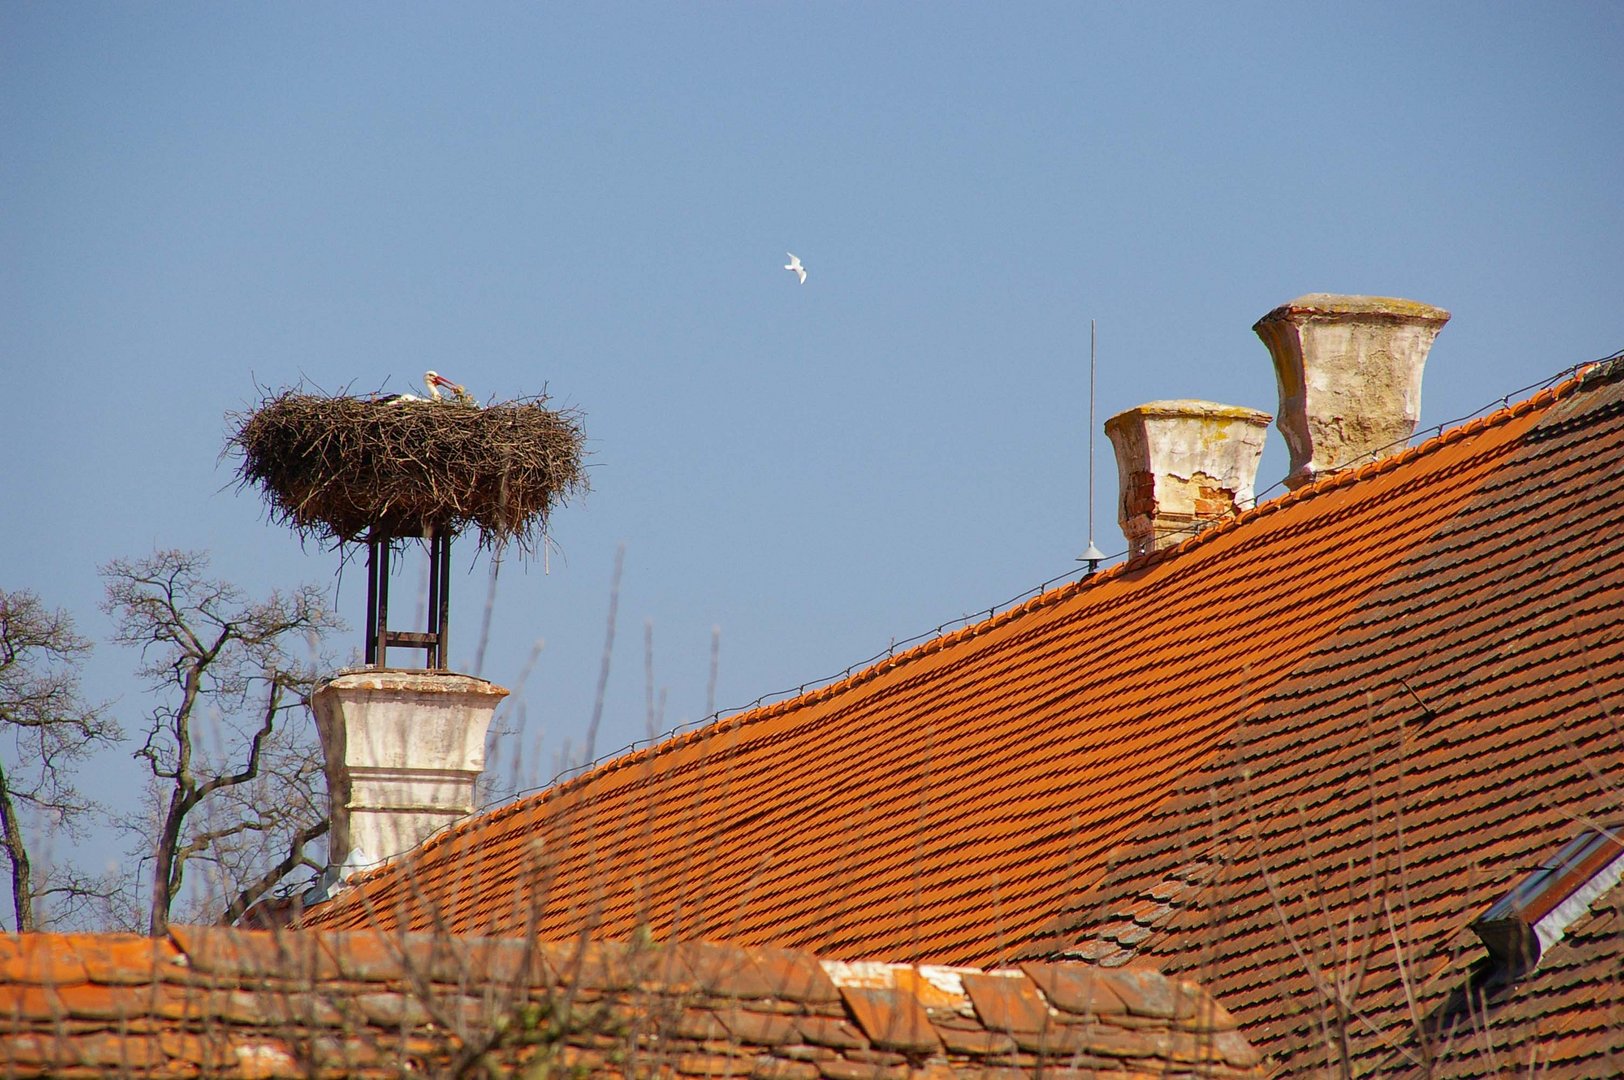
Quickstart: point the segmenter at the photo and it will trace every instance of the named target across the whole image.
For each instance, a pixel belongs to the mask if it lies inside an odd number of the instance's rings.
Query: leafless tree
[[[321,664],[315,655],[301,662],[288,648],[340,625],[314,585],[251,602],[236,586],[207,576],[208,557],[201,553],[165,549],[136,561],[117,560],[102,568],[107,587],[104,608],[115,618],[117,643],[141,649],[143,674],[157,697],[136,756],[148,762],[153,830],[143,839],[141,856],[151,863],[152,884],[147,931],[155,936],[164,933],[190,863],[207,865],[219,874],[213,886],[233,899],[233,908],[244,908],[277,882],[263,880],[267,862],[292,869],[304,862],[303,845],[320,835],[326,809],[312,724],[301,722]]]
[[[39,928],[38,901],[51,895],[68,909],[97,890],[97,884],[70,867],[53,867],[35,880],[35,860],[30,850],[25,818],[33,818],[49,830],[75,836],[96,805],[74,786],[74,766],[92,751],[121,737],[121,732],[102,706],[87,704],[81,693],[79,665],[92,646],[77,634],[67,613],[48,610],[33,592],[0,590],[0,740],[0,848],[9,864],[15,925],[20,933]]]

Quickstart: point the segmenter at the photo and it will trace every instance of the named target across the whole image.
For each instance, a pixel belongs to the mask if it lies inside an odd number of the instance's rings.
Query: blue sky
[[[1453,311],[1428,363],[1422,425],[1454,419],[1568,366],[1624,348],[1624,7],[1617,4],[229,4],[12,3],[0,7],[0,372],[5,375],[0,586],[32,589],[105,639],[97,565],[164,546],[212,550],[217,571],[254,589],[321,581],[354,627],[362,624],[362,575],[267,523],[256,495],[235,490],[225,415],[282,386],[408,390],[432,366],[488,400],[540,393],[584,411],[594,492],[556,515],[552,557],[503,565],[484,675],[512,685],[538,638],[546,642],[524,694],[526,767],[533,783],[580,743],[592,705],[616,549],[625,545],[620,622],[599,753],[647,734],[643,634],[650,622],[663,728],[705,713],[712,627],[720,627],[719,706],[816,681],[940,623],[991,608],[1070,570],[1087,540],[1088,324],[1100,325],[1099,418],[1150,399],[1191,396],[1275,411],[1274,376],[1250,324],[1274,306],[1311,290],[1405,296]],[[454,664],[471,666],[488,562],[465,541],[456,552]],[[88,680],[134,726],[144,710],[128,654],[103,644]],[[1095,534],[1106,552],[1119,552],[1113,458],[1099,436]],[[135,763],[110,756],[96,786],[137,785]],[[1285,475],[1285,449],[1272,432],[1258,488]],[[811,270],[804,288],[780,268],[789,250]]]

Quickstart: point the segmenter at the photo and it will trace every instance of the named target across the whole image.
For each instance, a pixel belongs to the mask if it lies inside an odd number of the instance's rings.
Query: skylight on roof
[[[1534,969],[1545,952],[1565,935],[1567,928],[1590,908],[1591,903],[1624,879],[1624,825],[1587,828],[1470,924],[1499,966],[1514,978]]]

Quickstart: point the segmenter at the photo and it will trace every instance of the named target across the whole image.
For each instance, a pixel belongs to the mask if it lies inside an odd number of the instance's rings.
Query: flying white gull
[[[807,272],[798,257],[792,253],[787,252],[790,262],[785,265],[784,269],[794,272],[798,277],[799,283],[804,285],[807,278]]]

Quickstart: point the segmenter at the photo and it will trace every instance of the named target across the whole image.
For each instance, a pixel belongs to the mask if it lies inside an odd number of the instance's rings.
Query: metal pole
[[[365,661],[368,666],[377,665],[378,635],[378,587],[377,564],[378,558],[376,537],[369,535],[368,540],[367,573],[367,618],[365,642]]]
[[[1095,441],[1096,373],[1097,341],[1095,319],[1090,319],[1090,360],[1088,454],[1088,541],[1091,548],[1094,542],[1094,515],[1095,507],[1094,484],[1095,477],[1094,448]]]
[[[390,546],[388,537],[382,537],[377,541],[378,561],[377,647],[376,652],[376,667],[387,667],[388,605]]]
[[[1095,470],[1094,455],[1096,436],[1095,416],[1096,396],[1095,388],[1097,347],[1096,326],[1095,319],[1090,319],[1090,369],[1089,392],[1088,456],[1088,539],[1087,548],[1079,560],[1087,563],[1087,574],[1093,574],[1105,556],[1095,545],[1093,530],[1095,502],[1094,491]]]
[[[439,600],[443,584],[440,573],[439,549],[441,541],[439,534],[430,528],[426,553],[429,560],[427,627],[428,638],[424,643],[424,666],[431,669],[439,668],[438,657],[440,635],[439,614]]]
[[[449,662],[449,584],[451,564],[450,558],[452,535],[448,532],[439,537],[440,583],[438,624],[437,637],[437,669],[448,670]]]

